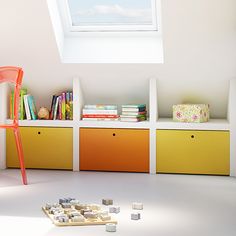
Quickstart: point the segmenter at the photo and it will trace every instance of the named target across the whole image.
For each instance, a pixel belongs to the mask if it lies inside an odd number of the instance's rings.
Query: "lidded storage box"
[[[198,123],[205,122],[209,121],[209,105],[207,104],[180,104],[176,105],[173,105],[173,119],[174,121],[183,122]]]

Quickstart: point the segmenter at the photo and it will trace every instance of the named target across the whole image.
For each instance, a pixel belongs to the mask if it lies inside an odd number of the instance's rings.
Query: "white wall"
[[[18,65],[23,67],[25,71],[24,84],[35,97],[38,106],[45,105],[49,106],[52,94],[61,90],[72,87],[72,77],[80,74],[82,87],[85,93],[85,103],[111,103],[148,102],[148,78],[155,75],[158,79],[158,91],[161,116],[171,115],[171,104],[186,101],[210,103],[212,117],[225,117],[227,112],[227,106],[229,79],[236,76],[236,0],[162,0],[162,21],[164,53],[165,64],[61,64],[48,11],[46,0],[0,0],[0,65]]]

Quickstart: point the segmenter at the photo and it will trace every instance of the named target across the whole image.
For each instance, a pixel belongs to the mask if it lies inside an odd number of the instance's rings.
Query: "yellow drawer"
[[[21,127],[20,129],[22,140],[25,159],[25,164],[26,168],[58,169],[73,169],[72,165],[73,161],[73,132],[72,128],[53,128],[31,127]],[[6,139],[7,144],[6,149],[7,163],[7,167],[18,168],[19,166],[18,158],[15,143],[13,132],[12,130],[7,130]]]
[[[157,130],[156,135],[157,135],[156,144],[157,149],[156,158],[156,163],[157,172],[162,173],[178,173],[201,174],[229,175],[230,167],[230,158],[229,131],[198,131],[176,130]]]

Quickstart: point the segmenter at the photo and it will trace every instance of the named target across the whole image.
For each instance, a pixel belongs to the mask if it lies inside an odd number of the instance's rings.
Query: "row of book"
[[[119,119],[118,111],[118,107],[115,105],[101,105],[95,104],[97,105],[85,105],[82,111],[82,120],[91,121],[91,120],[102,121],[115,121]]]
[[[147,115],[146,106],[145,104],[122,105],[122,114],[118,116],[118,109],[117,105],[102,105],[96,104],[94,105],[85,105],[82,111],[82,120],[89,121],[93,121],[91,120],[98,121],[118,121],[116,120],[131,122],[136,122],[143,121],[147,119]]]
[[[49,119],[54,120],[58,119],[61,120],[72,120],[73,118],[73,92],[69,91],[65,91],[67,92],[63,92],[59,95],[54,95],[52,96],[51,107],[50,112]]]
[[[18,116],[20,120],[25,120],[23,119],[32,120],[36,120],[37,118],[37,112],[34,98],[31,94],[27,94],[27,90],[26,88],[22,88],[20,91],[20,101],[18,111]],[[10,119],[14,119],[14,91],[12,91],[10,95]]]
[[[146,104],[139,104],[133,105],[127,104],[129,105],[122,105],[122,114],[120,116],[120,121],[137,122],[146,120],[147,118]]]

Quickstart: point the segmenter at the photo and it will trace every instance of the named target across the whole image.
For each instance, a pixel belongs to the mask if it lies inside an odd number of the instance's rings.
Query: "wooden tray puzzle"
[[[109,220],[102,220],[98,217],[94,219],[88,218],[86,218],[84,222],[72,222],[70,218],[69,221],[70,222],[60,222],[54,219],[54,215],[49,213],[49,211],[44,208],[46,207],[42,207],[42,209],[44,212],[51,220],[56,226],[80,226],[97,225],[104,225],[108,223],[118,224],[117,223],[117,221],[113,219]]]

